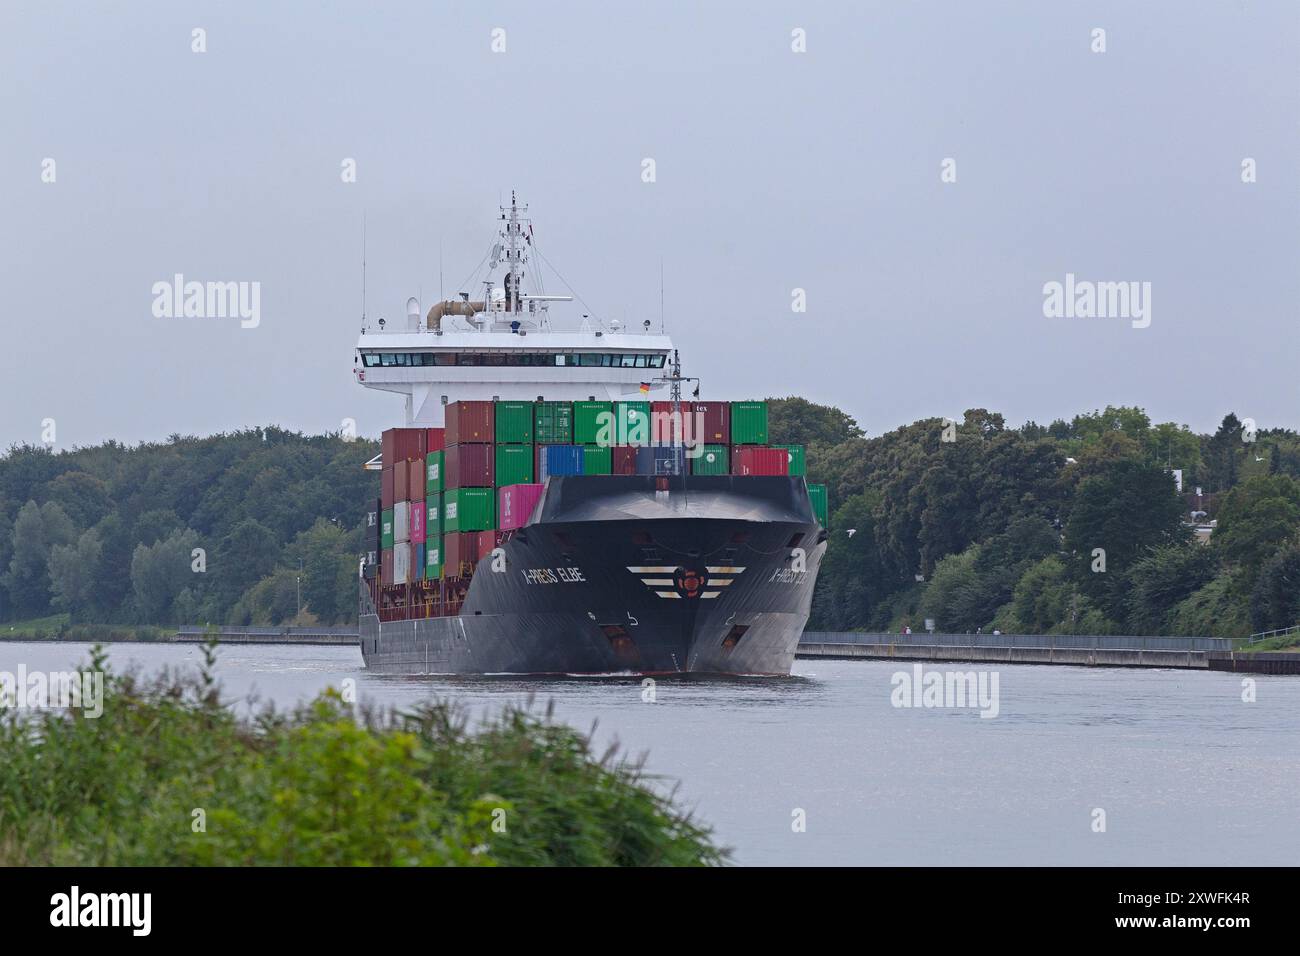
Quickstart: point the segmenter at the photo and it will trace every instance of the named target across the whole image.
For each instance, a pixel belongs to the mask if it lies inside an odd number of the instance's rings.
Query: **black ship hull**
[[[788,674],[810,609],[817,571],[825,551],[825,534],[814,516],[804,479],[770,476],[701,476],[662,478],[643,476],[551,477],[531,521],[477,565],[459,615],[382,622],[372,608],[363,608],[360,625],[362,651],[368,669],[386,674]]]

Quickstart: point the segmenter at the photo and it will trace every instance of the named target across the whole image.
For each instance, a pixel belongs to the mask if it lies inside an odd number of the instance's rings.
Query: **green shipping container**
[[[530,444],[497,444],[495,451],[495,481],[497,488],[515,484],[533,483],[534,461],[534,447]]]
[[[496,490],[491,488],[462,488],[447,491],[443,497],[443,529],[445,534],[489,530],[495,529],[495,504]]]
[[[615,444],[636,446],[647,445],[651,443],[650,418],[651,407],[649,401],[623,401],[615,403],[615,410],[617,429]]]
[[[806,476],[806,469],[805,446],[796,444],[778,444],[770,447],[783,448],[788,452],[788,474],[792,476]]]
[[[495,405],[495,441],[499,444],[524,444],[533,442],[534,424],[534,416],[533,403],[522,401],[497,401]]]
[[[443,468],[444,452],[440,450],[435,452],[428,453],[426,457],[426,495],[439,494],[443,491]]]
[[[381,549],[390,550],[394,547],[394,513],[392,509],[382,511],[381,518]]]
[[[583,449],[583,475],[608,475],[612,473],[612,449],[608,447],[601,447],[593,445],[585,445]]]
[[[729,474],[729,450],[727,445],[702,445],[701,454],[697,457],[688,459],[693,474],[702,475],[724,475]]]
[[[426,541],[425,564],[425,580],[431,580],[441,579],[443,573],[442,562],[441,535],[430,535]]]
[[[731,444],[767,445],[768,441],[768,410],[765,402],[757,401],[733,402],[731,406]]]
[[[573,407],[571,402],[545,401],[534,402],[534,439],[537,444],[571,444],[573,440]]]
[[[828,528],[828,509],[827,486],[823,484],[815,484],[809,483],[807,487],[815,515],[823,528]]]
[[[439,493],[426,496],[425,504],[426,510],[426,535],[431,539],[435,536],[442,534],[442,497]]]
[[[612,402],[588,401],[573,402],[573,443],[583,445],[597,445],[602,436],[601,432],[603,427],[605,443],[611,446],[616,443],[609,427],[612,421],[613,407]]]

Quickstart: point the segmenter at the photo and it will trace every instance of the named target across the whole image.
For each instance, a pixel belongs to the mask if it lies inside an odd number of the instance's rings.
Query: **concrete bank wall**
[[[890,659],[902,661],[932,661],[1090,666],[1187,668],[1202,669],[1207,668],[1206,651],[1005,646],[949,646],[930,644],[845,643],[801,641],[796,654],[798,658],[863,659]]]
[[[359,636],[356,628],[328,628],[292,627],[222,626],[217,629],[217,640],[223,644],[283,644],[359,646]],[[194,625],[182,625],[171,640],[184,643],[204,643],[210,637],[206,628]]]

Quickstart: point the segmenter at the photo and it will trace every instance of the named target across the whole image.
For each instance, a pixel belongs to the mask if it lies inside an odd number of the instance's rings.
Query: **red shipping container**
[[[410,470],[404,462],[394,466],[394,502],[409,501],[409,480]]]
[[[683,440],[705,444],[729,444],[730,434],[730,405],[726,402],[696,402],[680,402]],[[671,416],[674,404],[669,401],[657,401],[652,403],[652,444],[671,444],[673,440],[673,429]]]
[[[411,543],[424,544],[426,540],[426,515],[427,511],[425,507],[411,507],[409,511],[409,526],[410,530],[409,539]]]
[[[394,467],[390,464],[384,464],[381,474],[381,510],[392,510],[395,498]]]
[[[431,428],[426,430],[426,454],[443,450],[445,447],[444,436],[445,428]]]
[[[493,487],[495,468],[495,446],[488,444],[465,444],[448,446],[444,452],[444,488],[448,490],[467,487]]]
[[[786,449],[760,446],[734,446],[732,450],[731,471],[732,475],[788,475],[789,455]]]
[[[426,461],[423,458],[409,462],[409,471],[408,488],[411,501],[424,501],[426,486],[425,475]]]
[[[381,438],[381,460],[386,465],[398,462],[423,458],[425,454],[426,429],[418,428],[393,428],[383,432]]]
[[[477,541],[476,550],[480,559],[490,557],[497,544],[497,531],[493,530],[487,530],[476,533]]]
[[[497,520],[498,528],[502,530],[515,530],[524,526],[541,496],[544,486],[540,484],[517,484],[501,487],[498,491],[498,505]]]
[[[444,576],[451,578],[465,577],[465,572],[477,564],[479,557],[478,553],[480,533],[450,533],[443,536]]]
[[[613,446],[611,450],[611,474],[620,475],[636,475],[636,446]]]
[[[386,587],[392,586],[393,578],[394,551],[391,548],[382,550],[380,558],[381,566],[381,584]]]
[[[490,401],[457,401],[446,406],[444,438],[446,447],[463,444],[491,444],[494,440],[494,426],[495,414],[494,403]]]

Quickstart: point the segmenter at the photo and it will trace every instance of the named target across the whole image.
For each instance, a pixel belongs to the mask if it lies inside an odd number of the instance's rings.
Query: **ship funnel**
[[[486,303],[482,301],[473,302],[469,301],[457,302],[453,300],[445,300],[436,303],[431,307],[426,317],[426,327],[431,330],[441,330],[441,322],[443,317],[457,315],[471,318],[477,313],[486,311]]]

